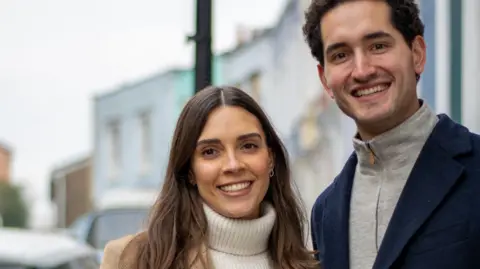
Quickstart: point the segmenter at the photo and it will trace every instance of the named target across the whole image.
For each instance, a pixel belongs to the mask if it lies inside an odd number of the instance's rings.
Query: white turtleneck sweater
[[[426,103],[422,103],[420,109],[407,120],[395,128],[368,141],[364,141],[354,138],[354,146],[358,159],[353,185],[350,206],[349,247],[350,253],[350,269],[371,269],[374,264],[380,246],[397,203],[411,171],[427,139],[438,121],[437,117]]]
[[[268,241],[274,224],[276,219],[276,212],[271,204],[264,202],[262,205],[262,213],[260,218],[252,220],[242,220],[227,218],[217,213],[205,204],[204,209],[208,223],[208,247],[209,255],[215,269],[273,269],[273,265],[268,252]]]

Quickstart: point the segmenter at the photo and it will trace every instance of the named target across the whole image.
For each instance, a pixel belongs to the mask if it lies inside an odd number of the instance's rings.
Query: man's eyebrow
[[[340,43],[336,43],[329,45],[326,49],[326,50],[325,54],[327,55],[331,53],[331,52],[343,47],[345,47],[348,45],[344,42],[338,42]]]
[[[383,38],[388,38],[392,37],[391,35],[383,31],[379,31],[371,33],[365,35],[362,39],[362,40],[366,41],[374,39]],[[326,48],[326,50],[325,54],[329,54],[333,51],[343,47],[347,47],[347,43],[343,42],[337,42],[339,43],[334,43],[330,45]]]
[[[389,34],[383,31],[378,31],[376,32],[375,32],[368,34],[363,37],[363,40],[369,40],[381,38],[389,38],[393,37]]]

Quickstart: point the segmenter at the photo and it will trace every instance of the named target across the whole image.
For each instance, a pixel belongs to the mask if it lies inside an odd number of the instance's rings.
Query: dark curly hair
[[[303,34],[310,48],[312,54],[322,67],[324,64],[324,52],[323,43],[321,35],[321,26],[320,22],[324,15],[339,5],[353,0],[313,0],[305,13],[305,17],[306,21],[303,27]],[[390,6],[391,14],[391,21],[393,25],[402,35],[409,46],[411,46],[414,39],[417,35],[424,36],[424,25],[420,18],[418,5],[416,4],[414,0],[383,0]]]

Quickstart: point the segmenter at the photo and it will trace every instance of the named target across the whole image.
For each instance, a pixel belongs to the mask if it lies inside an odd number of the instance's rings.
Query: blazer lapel
[[[469,141],[468,132],[465,132],[465,128],[456,124],[443,114],[423,148],[404,188],[396,207],[380,248],[373,269],[379,269],[390,268],[403,250],[410,239],[437,207],[462,175],[463,171],[463,166],[456,161],[453,157],[459,154],[467,152],[472,149]]]
[[[323,225],[324,251],[332,253],[331,255],[326,253],[324,263],[328,268],[343,269],[349,269],[349,220],[350,202],[353,180],[357,162],[357,158],[355,154],[352,154],[341,172],[335,180],[332,190],[326,198],[324,206]]]

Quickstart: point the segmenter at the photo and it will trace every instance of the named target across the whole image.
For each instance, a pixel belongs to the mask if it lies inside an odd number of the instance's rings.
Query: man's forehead
[[[359,40],[372,33],[379,32],[391,33],[394,29],[390,19],[389,5],[382,1],[354,1],[341,4],[324,15],[320,23],[321,29],[322,39],[324,43],[337,42],[347,42],[349,38]]]

